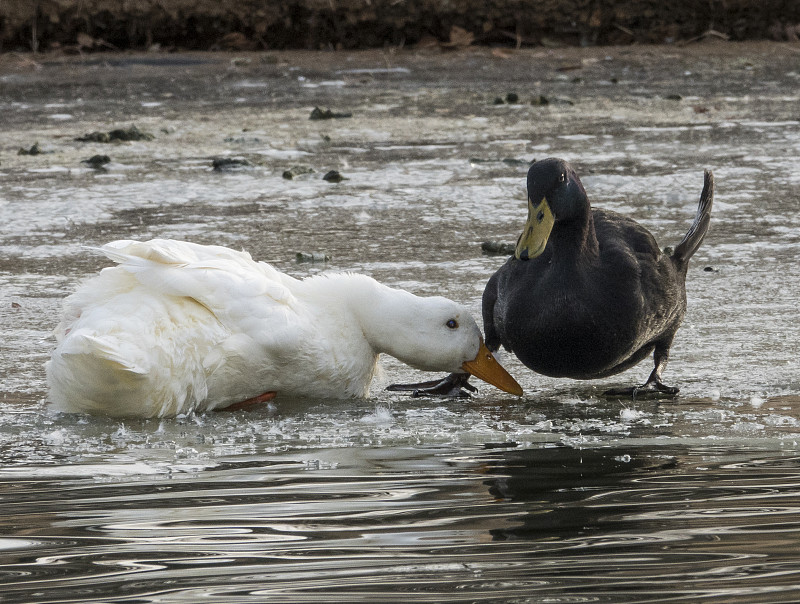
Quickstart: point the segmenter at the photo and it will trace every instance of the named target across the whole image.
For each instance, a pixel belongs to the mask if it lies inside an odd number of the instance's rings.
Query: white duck
[[[430,371],[466,371],[516,396],[523,390],[485,348],[477,323],[463,307],[443,297],[422,298],[405,291],[389,288],[366,276],[354,274],[328,274],[300,280],[287,276],[266,263],[254,261],[249,254],[221,247],[158,239],[147,242],[114,241],[98,249],[119,265],[104,269],[64,301],[64,317],[56,329],[58,343],[46,368],[51,400],[57,410],[134,417],[163,417],[244,406],[279,396],[343,398],[366,396],[381,352],[419,369]]]

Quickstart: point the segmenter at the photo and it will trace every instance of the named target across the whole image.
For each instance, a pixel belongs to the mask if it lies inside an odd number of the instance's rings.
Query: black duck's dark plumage
[[[511,351],[531,370],[548,376],[581,379],[603,378],[622,372],[653,354],[654,368],[643,386],[608,390],[609,394],[634,394],[644,389],[673,394],[679,389],[662,384],[661,375],[668,361],[670,346],[686,312],[685,280],[689,261],[707,234],[713,200],[713,175],[706,170],[697,214],[688,232],[670,256],[662,252],[650,232],[635,221],[617,213],[591,208],[580,179],[568,163],[557,158],[534,162],[527,175],[529,216],[513,256],[488,280],[483,296],[483,317],[487,348],[494,352],[502,346]],[[443,381],[390,387],[394,390],[416,389],[418,393],[449,394],[460,393],[468,377],[454,373]]]
[[[708,231],[713,197],[713,175],[706,170],[703,190],[694,223],[671,255],[663,254],[652,235],[642,225],[620,214],[591,208],[581,181],[569,163],[559,159],[548,159],[533,163],[528,174],[529,217],[514,254],[490,279],[483,294],[483,317],[487,345],[491,351],[503,346],[514,352],[524,365],[543,375],[581,379],[603,378],[624,371],[654,353],[654,369],[644,386],[609,391],[616,394],[630,394],[644,387],[674,394],[679,390],[662,384],[661,374],[667,362],[672,339],[686,314],[685,280],[689,261]]]

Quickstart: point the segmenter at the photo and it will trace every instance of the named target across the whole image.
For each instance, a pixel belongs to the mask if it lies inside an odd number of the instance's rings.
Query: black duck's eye
[[[446,322],[446,326],[451,329],[457,329],[459,325],[457,321],[454,319],[450,319]]]
[[[561,183],[565,182],[566,178],[566,177],[565,173],[561,173],[559,176],[558,182]]]

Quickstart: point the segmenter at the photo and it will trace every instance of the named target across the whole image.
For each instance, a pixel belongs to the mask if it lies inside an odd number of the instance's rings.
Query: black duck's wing
[[[599,210],[595,215],[595,223],[602,261],[603,282],[607,296],[605,304],[612,308],[611,320],[619,322],[619,328],[623,333],[633,329],[632,341],[642,345],[653,341],[677,326],[685,308],[684,280],[669,257],[662,253],[653,235],[644,227],[630,218],[611,212]]]
[[[626,249],[633,254],[648,257],[658,258],[661,252],[653,235],[644,227],[633,219],[611,211],[595,209],[593,215],[595,230],[601,252],[607,251],[611,248]]]

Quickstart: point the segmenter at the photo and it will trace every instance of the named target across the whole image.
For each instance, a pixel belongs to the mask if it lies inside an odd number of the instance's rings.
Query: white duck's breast
[[[258,359],[258,365],[248,369],[259,384],[286,396],[301,396],[317,398],[365,397],[376,369],[377,355],[367,342],[351,312],[346,297],[339,295],[337,279],[347,281],[347,274],[333,277],[323,276],[294,282],[291,308],[273,309],[269,319],[252,321],[253,313],[246,313],[251,329],[246,333],[263,352]],[[229,382],[228,376],[221,376],[220,385]]]

